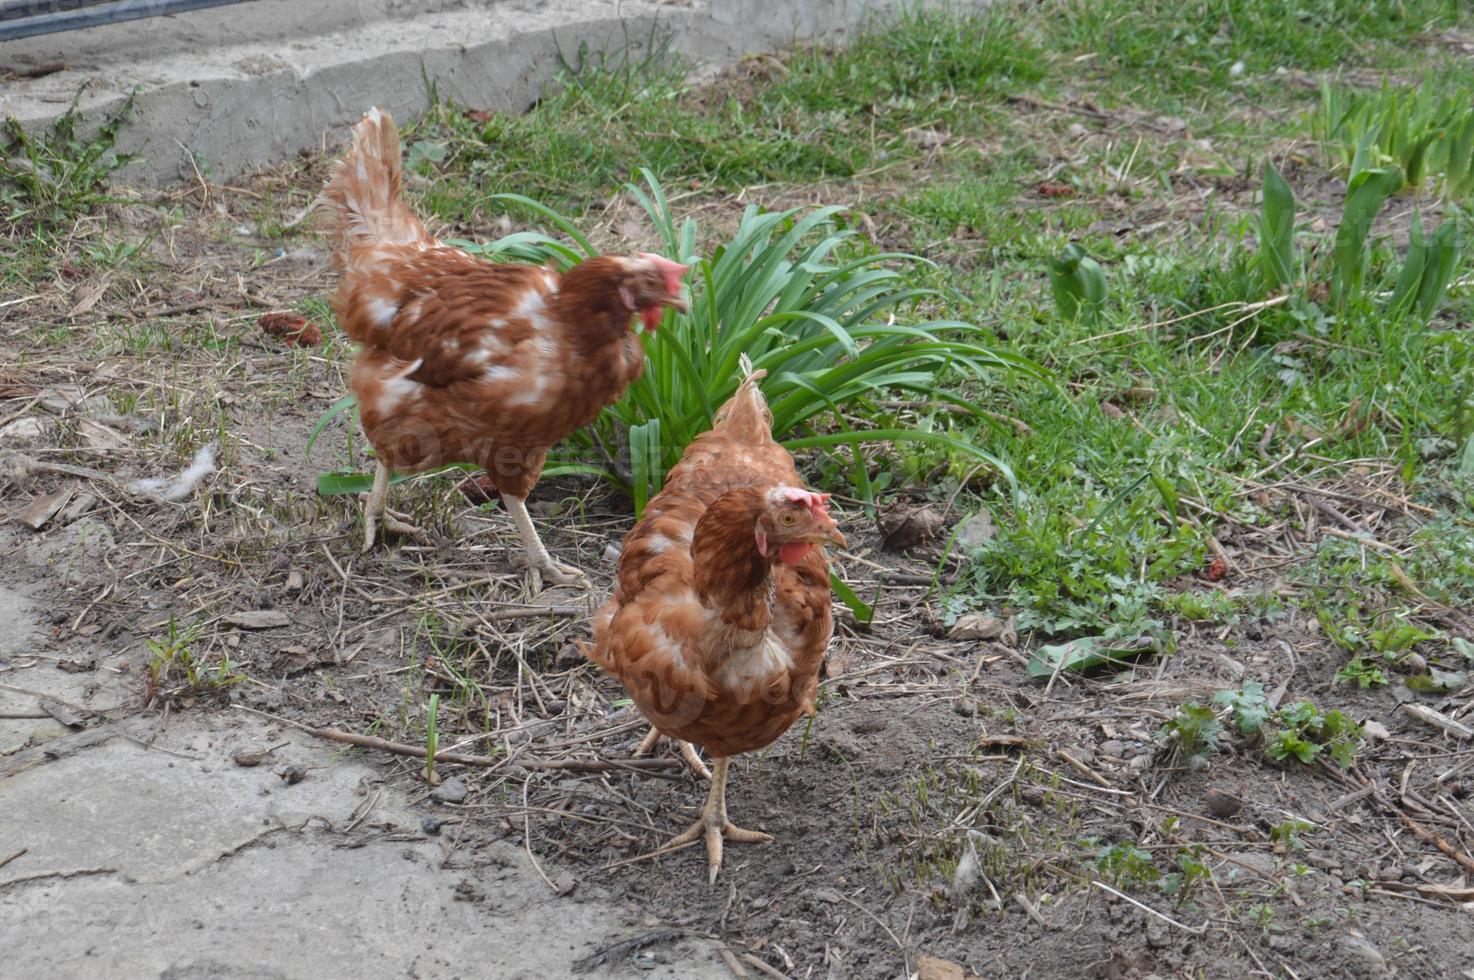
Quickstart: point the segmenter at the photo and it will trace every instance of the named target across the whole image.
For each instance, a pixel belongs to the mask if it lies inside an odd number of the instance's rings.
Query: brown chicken
[[[590,658],[619,679],[657,733],[705,747],[714,758],[710,792],[697,823],[667,844],[667,848],[705,837],[710,881],[714,882],[722,864],[723,841],[766,842],[770,835],[736,827],[726,818],[725,787],[730,757],[765,747],[787,730],[801,714],[813,713],[820,669],[832,632],[831,597],[824,543],[845,544],[827,509],[827,496],[802,489],[791,455],[771,438],[771,416],[756,383],[766,372],[750,372],[717,416],[712,430],[695,439],[625,541],[613,595],[597,615]]]
[[[365,433],[375,449],[378,469],[365,508],[365,550],[372,547],[385,504],[391,472],[420,472],[454,461],[482,466],[501,495],[525,548],[531,568],[558,584],[589,585],[580,571],[553,560],[541,543],[524,505],[550,448],[573,431],[589,423],[643,373],[643,349],[631,326],[636,314],[652,332],[669,308],[685,309],[680,280],[687,267],[652,254],[588,259],[563,273],[522,264],[488,262],[436,241],[401,199],[402,177],[398,131],[389,115],[372,108],[355,127],[352,148],[335,166],[322,194],[336,217],[338,237],[335,261],[343,269],[333,306],[347,334],[362,347],[349,375]],[[414,530],[389,518],[391,529]]]

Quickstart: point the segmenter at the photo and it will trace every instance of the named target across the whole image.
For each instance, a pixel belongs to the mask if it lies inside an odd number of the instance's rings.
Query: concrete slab
[[[440,838],[427,837],[407,799],[365,763],[299,734],[238,712],[178,715],[164,733],[151,732],[154,720],[140,717],[112,730],[116,736],[0,780],[0,862],[22,850],[0,868],[0,939],[6,976],[222,978],[413,977],[565,977],[576,959],[621,938],[651,931],[635,911],[618,907],[590,882],[555,898],[519,849],[501,841],[478,849],[454,848],[451,824]],[[713,943],[698,938],[658,947],[655,977],[727,977]],[[230,757],[243,746],[282,746],[258,768],[237,767]],[[288,764],[307,769],[306,779],[289,786],[276,772]]]
[[[840,37],[867,17],[899,5],[901,0],[439,0],[421,4],[400,0],[254,0],[244,4],[0,44],[0,66],[16,69],[63,61],[68,69],[37,78],[9,81],[0,90],[0,114],[13,115],[26,127],[45,126],[78,97],[87,122],[93,125],[137,90],[134,117],[120,135],[119,150],[143,153],[121,176],[129,180],[159,183],[193,176],[196,167],[213,179],[224,179],[329,143],[336,144],[367,107],[377,104],[410,119],[430,105],[429,79],[443,96],[476,108],[520,110],[532,104],[558,70],[558,52],[644,52],[652,41],[669,35],[671,50],[699,65],[718,66],[802,40]]]

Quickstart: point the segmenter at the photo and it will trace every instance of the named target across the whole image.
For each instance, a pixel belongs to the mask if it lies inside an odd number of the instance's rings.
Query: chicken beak
[[[841,548],[847,547],[847,541],[836,525],[831,523],[829,527],[823,530],[822,534],[815,543],[826,543],[833,544]]]

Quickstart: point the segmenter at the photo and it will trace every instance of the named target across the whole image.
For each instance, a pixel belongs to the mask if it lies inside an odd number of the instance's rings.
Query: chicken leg
[[[586,589],[592,588],[589,579],[579,570],[555,560],[549,555],[539,538],[526,508],[525,499],[511,494],[503,494],[503,502],[516,528],[526,550],[530,568],[536,584],[539,572],[544,573],[553,584],[580,587]]]
[[[770,834],[736,827],[726,818],[725,789],[730,757],[716,756],[713,760],[713,774],[707,800],[697,821],[684,832],[671,840],[662,850],[668,850],[694,841],[704,835],[708,856],[709,884],[714,885],[722,865],[723,853],[723,838],[735,842],[766,843],[775,840]]]
[[[699,778],[708,780],[712,779],[712,773],[703,761],[692,743],[677,739],[667,739],[674,745],[679,746],[678,751],[691,769]],[[632,753],[633,757],[638,758],[651,751],[665,736],[652,726],[649,732]]]
[[[421,535],[421,530],[411,524],[401,515],[387,509],[386,503],[391,474],[387,465],[378,461],[372,488],[367,497],[364,507],[365,540],[362,549],[365,553],[371,550],[375,542],[378,524],[382,520],[385,528],[393,532],[413,536]]]

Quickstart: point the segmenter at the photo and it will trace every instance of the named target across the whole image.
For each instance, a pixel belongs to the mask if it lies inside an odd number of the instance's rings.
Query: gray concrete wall
[[[809,40],[840,38],[872,15],[899,5],[900,0],[341,0],[254,0],[249,3],[0,44],[0,66],[16,69],[63,61],[69,68],[38,78],[7,81],[0,90],[0,114],[16,116],[28,128],[44,125],[63,111],[78,92],[88,121],[94,123],[137,89],[134,115],[121,134],[119,150],[143,153],[123,174],[125,179],[156,184],[194,176],[190,157],[210,179],[225,179],[342,140],[348,127],[371,105],[382,105],[404,120],[429,106],[427,78],[434,80],[442,96],[475,108],[521,110],[532,104],[557,71],[557,51],[642,52],[652,39],[670,35],[672,51],[699,65],[723,67],[749,55]]]

